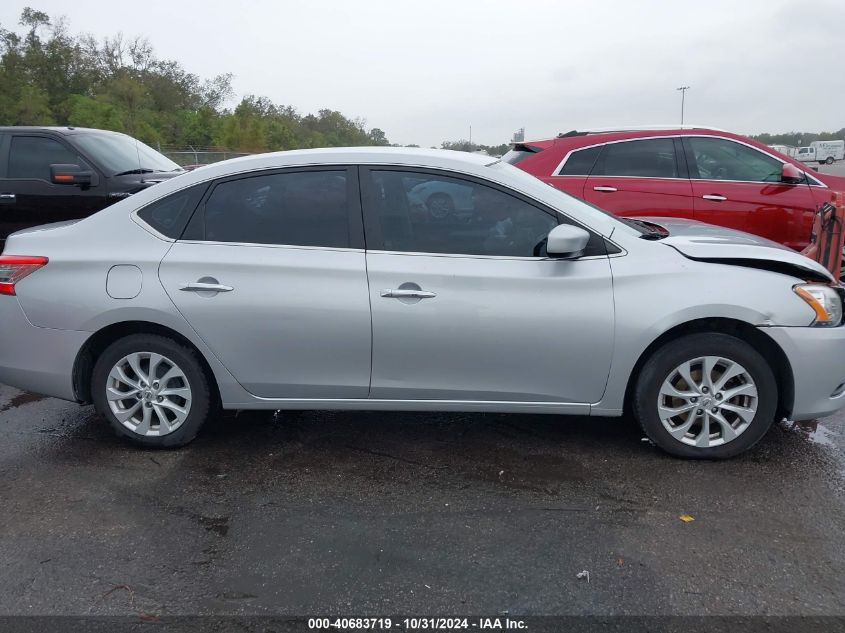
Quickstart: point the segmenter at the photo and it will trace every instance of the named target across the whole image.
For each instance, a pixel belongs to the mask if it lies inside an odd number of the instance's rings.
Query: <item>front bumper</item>
[[[36,327],[28,321],[16,296],[0,296],[0,382],[24,390],[70,400],[75,400],[72,373],[77,354],[91,333],[85,332]]]
[[[786,355],[791,366],[794,380],[794,400],[790,418],[796,420],[807,420],[827,416],[845,407],[845,325],[834,328],[793,327],[761,327],[760,331],[768,335],[779,345]]]

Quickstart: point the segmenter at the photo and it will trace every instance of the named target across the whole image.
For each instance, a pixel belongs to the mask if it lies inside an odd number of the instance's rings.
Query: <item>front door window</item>
[[[687,139],[688,157],[690,164],[691,178],[705,180],[720,180],[758,182],[780,182],[783,162],[747,146],[727,139],[700,137],[691,137]]]
[[[558,223],[554,215],[500,190],[473,182],[441,175],[400,171],[372,170],[370,188],[383,250],[408,252],[517,257],[536,257],[545,255],[545,240],[549,232]]]

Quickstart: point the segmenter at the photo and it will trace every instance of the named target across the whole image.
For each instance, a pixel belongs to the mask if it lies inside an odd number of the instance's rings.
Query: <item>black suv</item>
[[[67,127],[0,127],[0,249],[9,234],[20,229],[51,222],[83,218],[146,187],[184,172],[180,166],[148,146],[127,135],[103,130]]]

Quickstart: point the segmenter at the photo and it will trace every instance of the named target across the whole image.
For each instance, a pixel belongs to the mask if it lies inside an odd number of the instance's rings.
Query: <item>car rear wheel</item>
[[[109,422],[118,435],[142,446],[162,448],[183,446],[193,440],[213,409],[214,401],[207,377],[194,351],[166,337],[148,334],[136,334],[114,342],[100,355],[93,369],[91,391],[95,407]]]
[[[676,456],[699,459],[720,459],[732,457],[746,450],[758,442],[772,425],[776,413],[778,396],[777,384],[772,370],[765,359],[749,344],[733,336],[717,333],[700,333],[669,342],[652,355],[642,368],[635,390],[633,405],[635,415],[647,436],[658,446]]]
[[[833,157],[830,156],[826,158],[825,163],[828,165],[832,164],[834,161]]]

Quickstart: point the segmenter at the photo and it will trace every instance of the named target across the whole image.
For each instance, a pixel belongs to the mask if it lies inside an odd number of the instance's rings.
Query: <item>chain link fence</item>
[[[181,166],[186,166],[205,165],[236,157],[249,155],[252,153],[246,152],[238,152],[219,147],[167,146],[159,146],[158,150],[163,154]]]

